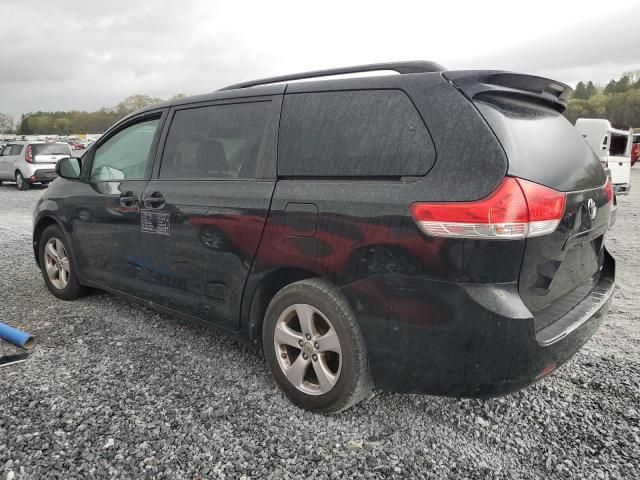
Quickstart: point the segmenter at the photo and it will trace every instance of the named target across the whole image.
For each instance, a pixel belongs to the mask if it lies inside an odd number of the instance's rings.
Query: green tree
[[[157,98],[152,98],[146,95],[133,95],[128,97],[117,105],[116,111],[123,116],[145,107],[158,103],[162,102],[164,100]]]
[[[628,75],[624,75],[624,76],[620,78],[616,84],[616,93],[623,93],[627,91],[631,88],[631,83],[630,79]]]
[[[584,99],[589,99],[598,93],[598,92],[597,88],[592,81],[589,81],[586,85],[585,91],[586,93],[586,98]]]
[[[574,93],[573,97],[577,99],[586,100],[588,99],[586,88],[586,85],[581,81],[577,83]]]
[[[604,89],[604,94],[609,95],[617,92],[617,83],[615,79],[611,79]]]

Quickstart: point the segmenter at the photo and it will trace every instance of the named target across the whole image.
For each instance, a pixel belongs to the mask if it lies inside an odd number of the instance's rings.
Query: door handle
[[[136,205],[140,202],[138,196],[133,194],[133,192],[126,192],[120,196],[119,202],[121,206],[126,207],[131,207]]]
[[[145,208],[159,209],[165,206],[165,200],[163,195],[161,192],[155,191],[145,197],[143,202]]]

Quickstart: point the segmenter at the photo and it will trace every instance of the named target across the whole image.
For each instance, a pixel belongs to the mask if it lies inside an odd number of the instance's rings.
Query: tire
[[[263,326],[263,349],[271,371],[277,383],[291,401],[300,408],[324,414],[333,414],[347,409],[371,395],[372,385],[365,343],[358,324],[347,302],[334,286],[322,279],[307,279],[287,285],[275,295],[267,309]],[[284,370],[289,368],[293,368],[287,376]],[[310,339],[304,335],[308,332],[312,335]]]
[[[74,300],[85,295],[87,290],[84,286],[79,283],[76,269],[71,257],[68,244],[60,228],[56,225],[50,225],[43,232],[40,238],[39,245],[39,261],[40,267],[46,286],[53,295],[63,300]],[[52,250],[47,249],[51,244]]]
[[[18,190],[24,191],[29,189],[31,185],[29,181],[23,177],[23,176],[20,171],[17,171],[15,175],[16,187],[17,185]]]

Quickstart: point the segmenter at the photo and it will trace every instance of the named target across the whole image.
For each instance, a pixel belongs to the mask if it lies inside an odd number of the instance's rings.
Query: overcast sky
[[[195,94],[207,92],[238,81],[305,70],[383,61],[424,59],[437,61],[448,68],[506,69],[543,75],[574,85],[580,78],[604,82],[626,71],[640,69],[640,1],[540,0],[536,2],[496,1],[401,2],[294,1],[222,2],[207,0],[154,1],[116,0],[93,2],[85,0],[2,0],[0,4],[0,111],[19,117],[20,113],[37,110],[89,110],[114,106],[123,98],[137,93],[166,98],[177,93]]]

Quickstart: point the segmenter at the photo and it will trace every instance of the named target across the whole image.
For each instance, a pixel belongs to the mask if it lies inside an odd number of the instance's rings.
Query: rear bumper
[[[28,179],[32,182],[46,181],[50,181],[58,177],[55,172],[56,163],[41,162],[33,163],[22,162],[19,168],[24,178]]]
[[[51,181],[58,177],[57,176],[55,169],[51,170],[52,169],[37,169],[30,175],[29,179],[32,183],[34,182]]]
[[[516,283],[488,285],[450,283],[398,276],[387,276],[362,280],[342,288],[360,323],[367,343],[371,370],[376,386],[385,390],[465,397],[487,397],[503,395],[527,386],[549,373],[572,357],[599,327],[610,303],[614,287],[614,260],[607,252],[600,282],[586,298],[543,330],[535,332],[535,318],[520,299]]]
[[[618,195],[628,195],[632,186],[629,184],[614,184],[613,186],[615,194]]]

